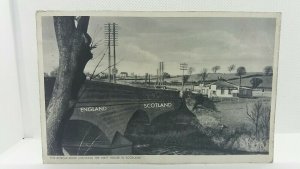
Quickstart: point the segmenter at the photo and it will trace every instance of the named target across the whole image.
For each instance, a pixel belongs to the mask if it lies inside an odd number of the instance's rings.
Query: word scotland
[[[168,108],[172,106],[172,103],[146,103],[148,104],[144,104],[144,108]]]

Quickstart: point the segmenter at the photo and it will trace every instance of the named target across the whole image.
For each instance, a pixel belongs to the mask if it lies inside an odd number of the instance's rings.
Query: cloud
[[[233,64],[245,66],[250,71],[261,71],[262,67],[268,65],[272,65],[275,34],[275,19],[253,18],[162,18],[124,17],[91,17],[89,28],[90,34],[96,36],[94,32],[98,32],[97,37],[91,37],[97,40],[103,38],[103,28],[101,32],[100,30],[106,22],[114,22],[119,24],[117,54],[117,60],[123,59],[119,66],[121,71],[135,72],[140,73],[151,72],[155,73],[159,61],[164,61],[166,66],[166,70],[173,74],[179,74],[178,65],[182,62],[186,62],[200,71],[204,67],[209,68],[217,64],[222,67],[221,71],[227,71],[228,64]],[[51,47],[55,41],[55,37],[51,19],[47,18],[43,24],[43,36],[45,36],[43,44],[45,46],[45,56],[57,52]],[[97,58],[89,62],[87,70],[91,70],[97,62]],[[54,61],[44,63],[49,64],[49,69],[53,68]],[[100,64],[107,65],[107,58]],[[99,53],[104,46],[100,49],[94,49]]]
[[[125,46],[120,47],[119,50],[121,56],[119,57],[126,59],[127,61],[142,62],[158,62],[160,61],[160,57],[154,53],[151,52],[143,49],[137,44],[131,44],[133,43],[129,44],[128,44]],[[121,54],[124,53],[124,55]]]

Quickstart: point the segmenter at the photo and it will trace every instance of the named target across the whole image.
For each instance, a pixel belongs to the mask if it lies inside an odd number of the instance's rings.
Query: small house
[[[252,93],[254,97],[271,97],[272,95],[272,89],[270,88],[256,88],[251,90],[253,90],[253,91]]]
[[[194,90],[195,89],[196,90],[200,93],[204,95],[206,95],[210,98],[215,97],[237,97],[239,92],[239,86],[235,85],[224,80],[219,80],[217,81],[207,85],[200,84],[199,86],[195,86]]]
[[[239,87],[238,97],[242,97],[247,98],[252,97],[252,89],[248,87]]]
[[[239,87],[224,80],[219,80],[210,84],[209,83],[209,88],[208,97],[237,97],[239,91]]]
[[[127,78],[128,77],[128,73],[126,72],[121,72],[120,75],[121,78]]]
[[[253,96],[256,97],[271,97],[272,95],[272,76],[264,76],[263,82],[255,88],[251,90],[253,90]]]

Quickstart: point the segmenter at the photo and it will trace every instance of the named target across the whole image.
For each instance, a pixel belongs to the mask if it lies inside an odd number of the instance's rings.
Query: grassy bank
[[[218,102],[214,103],[216,109],[207,109],[203,108],[207,103],[203,102],[202,106],[201,102],[193,101],[189,101],[190,97],[187,102],[191,111],[196,115],[197,121],[193,125],[197,127],[199,131],[210,137],[212,142],[218,146],[218,147],[227,151],[239,151],[255,153],[268,153],[268,145],[269,141],[268,137],[269,131],[269,123],[270,103],[270,99],[266,98],[260,99],[261,98],[251,99],[243,98],[236,101],[230,102]],[[256,115],[260,117],[254,122],[252,116],[248,115]],[[200,105],[190,106],[196,103]]]

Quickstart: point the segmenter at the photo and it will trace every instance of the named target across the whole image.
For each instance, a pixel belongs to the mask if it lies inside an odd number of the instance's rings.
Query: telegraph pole
[[[116,44],[116,25],[117,24],[113,23],[113,53],[114,57],[113,62],[114,60],[113,71],[113,80],[115,84],[116,82],[116,75],[117,71],[116,66],[116,52],[115,48]]]
[[[164,85],[164,76],[163,78],[164,72],[164,62],[159,62],[159,69],[157,69],[157,85]]]
[[[161,82],[163,86],[164,84],[164,62],[161,62]]]
[[[157,69],[157,76],[156,81],[156,85],[159,85],[159,69]]]
[[[118,71],[116,67],[116,48],[115,48],[117,44],[116,43],[117,39],[116,35],[118,34],[117,29],[117,24],[115,23],[109,23],[105,24],[105,32],[106,36],[105,36],[108,48],[108,80],[111,84],[112,80],[115,84],[116,82],[116,75]],[[113,46],[113,66],[111,63],[111,46]]]
[[[111,44],[111,24],[109,23],[105,25],[105,32],[106,36],[105,37],[107,42],[108,50],[108,80],[111,84],[111,52],[110,48]]]
[[[180,70],[182,70],[182,91],[184,91],[184,71],[187,70],[188,64],[186,63],[180,63]]]

